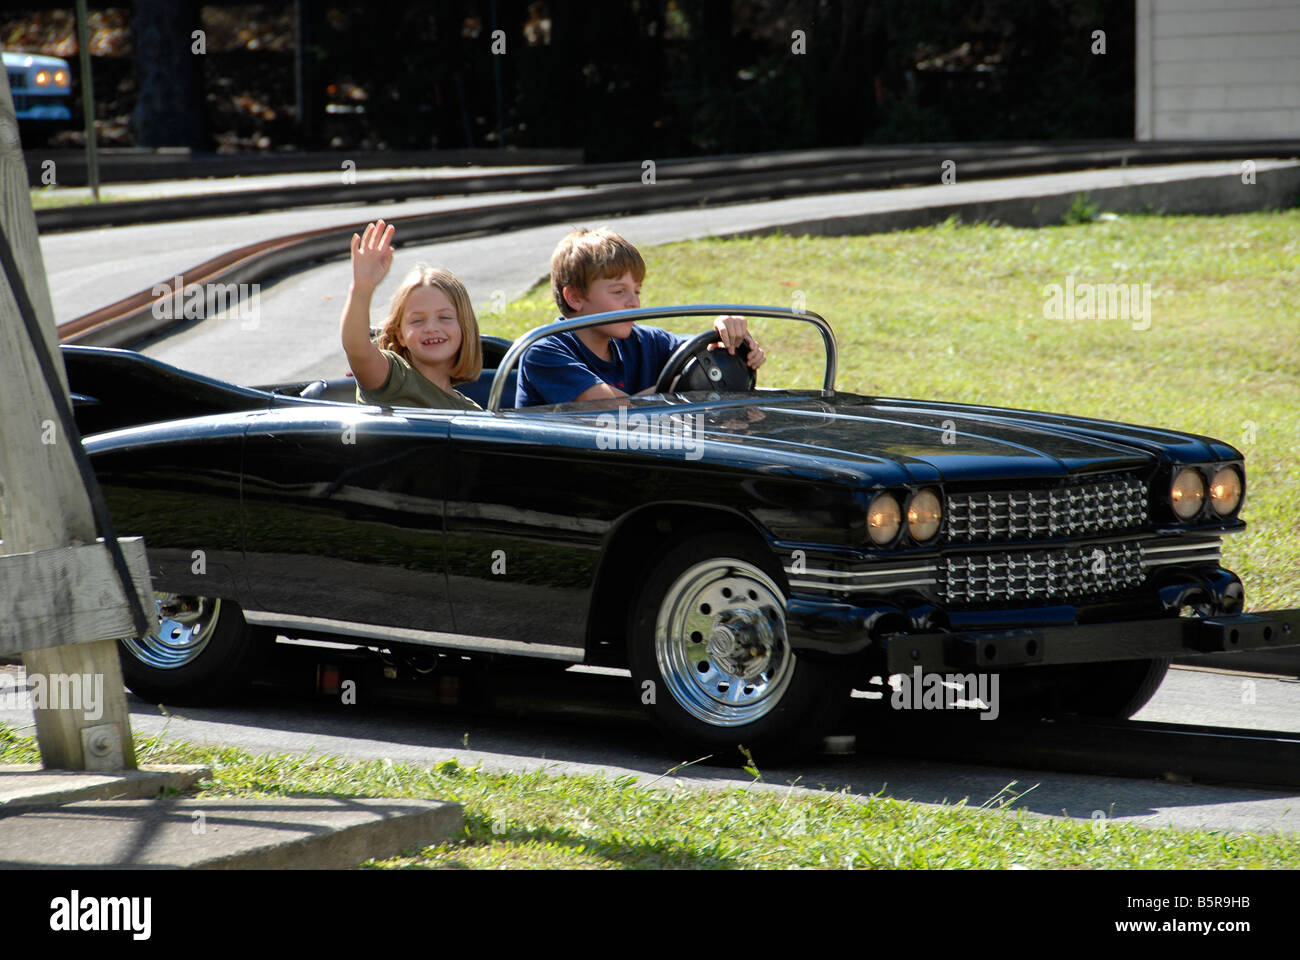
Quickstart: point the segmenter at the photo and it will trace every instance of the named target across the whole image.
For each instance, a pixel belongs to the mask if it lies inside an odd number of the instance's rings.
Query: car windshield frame
[[[815,312],[770,306],[730,304],[694,304],[690,305],[639,308],[571,318],[558,317],[554,322],[533,328],[516,339],[500,361],[492,382],[485,411],[494,415],[503,413],[500,406],[505,387],[511,372],[518,364],[524,352],[539,341],[553,335],[590,327],[629,321],[635,322],[695,316],[739,316],[802,321],[814,325],[821,335],[826,353],[826,362],[823,380],[823,390],[833,393],[838,364],[838,351],[834,333],[828,321]],[[525,408],[511,408],[510,412],[533,409]],[[537,411],[551,408],[539,405]]]

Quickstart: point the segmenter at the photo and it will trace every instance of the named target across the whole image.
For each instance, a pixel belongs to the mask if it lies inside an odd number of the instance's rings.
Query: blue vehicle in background
[[[54,128],[71,121],[71,72],[67,61],[57,57],[36,54],[7,52],[2,55],[17,118],[22,124]]]

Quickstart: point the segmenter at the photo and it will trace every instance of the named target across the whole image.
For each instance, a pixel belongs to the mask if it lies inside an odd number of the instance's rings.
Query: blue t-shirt
[[[571,402],[588,389],[603,382],[631,395],[653,386],[662,368],[675,349],[691,338],[658,328],[634,325],[630,336],[623,340],[609,338],[613,360],[606,361],[593,354],[572,331],[544,338],[528,349],[520,361],[516,395],[516,407]]]

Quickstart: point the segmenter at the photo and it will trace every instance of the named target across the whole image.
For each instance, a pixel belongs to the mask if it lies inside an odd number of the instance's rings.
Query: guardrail
[[[516,166],[547,164],[581,164],[585,158],[581,149],[500,149],[496,148],[408,150],[353,150],[252,152],[225,154],[193,151],[185,147],[154,148],[101,148],[97,153],[101,180],[120,183],[215,177],[259,176],[291,173],[337,171],[345,158],[355,161],[358,169],[389,169],[397,167]],[[88,182],[86,158],[83,148],[46,149],[38,148],[24,153],[29,186],[41,187],[49,160],[55,162],[60,186],[87,186]]]

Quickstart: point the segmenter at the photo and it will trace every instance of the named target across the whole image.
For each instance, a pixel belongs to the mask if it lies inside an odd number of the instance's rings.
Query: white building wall
[[[1231,138],[1300,138],[1300,0],[1137,0],[1136,139]]]

